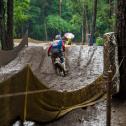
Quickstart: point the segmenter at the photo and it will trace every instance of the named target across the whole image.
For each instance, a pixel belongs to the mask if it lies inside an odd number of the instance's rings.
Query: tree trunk
[[[14,44],[13,43],[13,0],[8,0],[7,3],[7,31],[6,40],[8,47],[9,50],[13,49]]]
[[[84,43],[84,27],[83,29],[84,25],[82,20],[82,28],[81,39],[83,45]]]
[[[7,45],[5,39],[5,14],[4,1],[2,0],[0,0],[0,38],[1,46],[2,50],[6,50],[7,49]]]
[[[109,13],[109,17],[111,20],[112,14],[112,0],[109,0],[109,8],[110,6]]]
[[[62,0],[59,0],[59,15],[61,19],[62,16]],[[61,34],[61,30],[60,23],[60,19],[59,22],[59,32],[58,30],[59,34]]]
[[[45,39],[47,42],[48,38],[47,27],[46,20],[44,24],[45,28]]]
[[[62,8],[62,0],[59,0],[59,15],[61,18]]]
[[[86,40],[86,8],[85,3],[83,3],[83,7],[82,20],[82,44],[84,44]]]
[[[97,9],[97,0],[94,0],[94,4],[93,15],[92,28],[92,46],[94,42],[95,33],[96,29],[96,23]]]
[[[88,12],[87,5],[85,5],[85,15],[86,19],[85,26],[86,24],[85,28],[86,32],[85,34],[87,35],[85,37],[87,38],[85,39],[86,43],[84,44],[88,44],[88,35],[90,32],[90,24],[88,20]]]
[[[117,37],[118,41],[117,39],[118,45],[118,53],[119,65],[122,61],[122,63],[119,70],[120,74],[120,89],[119,96],[124,97],[122,98],[126,98],[126,1],[124,0],[118,0],[118,6],[117,21],[117,27],[118,39]]]

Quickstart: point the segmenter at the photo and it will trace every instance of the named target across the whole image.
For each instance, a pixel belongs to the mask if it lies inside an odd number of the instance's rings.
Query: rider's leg
[[[53,54],[52,53],[51,57],[53,68],[55,71],[56,73],[56,69],[54,63],[55,59]]]
[[[63,62],[62,65],[65,71],[67,71],[65,62]]]
[[[62,52],[60,52],[59,51],[58,56],[60,59],[61,63],[65,62],[64,61],[64,56]]]
[[[65,60],[63,53],[61,52],[59,57],[60,57],[61,62],[63,67],[65,71],[67,71],[66,67]]]

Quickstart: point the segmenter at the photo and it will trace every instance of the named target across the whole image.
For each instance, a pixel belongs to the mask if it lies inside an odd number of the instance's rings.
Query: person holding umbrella
[[[72,39],[74,38],[74,34],[72,33],[65,33],[64,36],[65,40],[66,38],[66,43],[67,45],[71,45],[72,43]]]

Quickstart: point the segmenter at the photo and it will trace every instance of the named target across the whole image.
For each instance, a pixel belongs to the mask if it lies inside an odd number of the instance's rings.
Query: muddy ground
[[[46,45],[42,46],[31,46],[22,50],[22,51],[17,58],[10,63],[4,67],[0,68],[0,79],[2,82],[5,78],[6,79],[19,71],[27,64],[30,64],[33,71],[36,75],[41,81],[46,83],[48,87],[61,91],[66,90],[68,91],[80,89],[80,88],[84,87],[94,81],[98,77],[102,74],[103,70],[103,47],[93,46],[88,47],[90,46],[75,45],[66,47],[66,51],[65,55],[66,59],[66,66],[69,71],[68,75],[66,77],[58,76],[55,73],[51,60],[51,58],[47,56],[47,50],[48,46]]]
[[[77,109],[70,112],[64,116],[57,120],[46,124],[44,124],[26,121],[25,123],[24,121],[24,126],[107,126],[106,123],[106,101],[102,101],[97,104],[92,106],[88,106],[87,108],[81,109]],[[126,101],[117,99],[113,99],[112,101],[112,105],[111,126],[126,126]],[[19,122],[18,121],[12,126],[19,126]]]
[[[16,59],[4,67],[0,68],[0,81],[5,80],[9,77],[21,70],[25,65],[29,63],[30,64],[32,69],[37,76],[41,81],[45,81],[46,84],[51,88],[61,91],[68,90],[66,91],[75,90],[84,87],[94,81],[97,77],[101,75],[103,71],[103,47],[97,46],[88,46],[76,45],[68,46],[66,49],[65,58],[66,56],[66,65],[69,71],[69,74],[65,77],[57,76],[55,73],[51,64],[51,59],[47,55],[47,51],[48,45],[46,44],[42,44],[37,45],[32,43],[29,47],[22,50]],[[77,109],[70,112],[66,115],[58,120],[55,121],[50,123],[44,124],[39,124],[31,122],[24,122],[25,126],[105,126],[106,124],[106,101],[103,101],[95,105],[82,109]],[[126,126],[126,103],[125,101],[121,101],[113,100],[112,107],[112,126]],[[18,126],[18,122],[17,121],[14,125],[14,126]]]

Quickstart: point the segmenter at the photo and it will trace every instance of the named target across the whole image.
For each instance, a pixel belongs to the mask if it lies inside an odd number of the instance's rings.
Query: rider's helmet
[[[61,39],[61,35],[56,35],[55,38],[56,40],[60,40]]]

